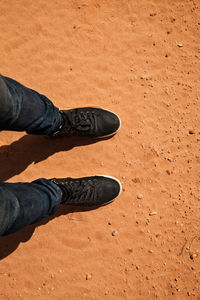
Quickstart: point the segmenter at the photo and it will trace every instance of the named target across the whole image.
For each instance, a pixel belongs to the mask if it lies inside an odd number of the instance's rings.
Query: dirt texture
[[[54,216],[7,237],[0,238],[0,300],[36,299],[71,300],[86,299],[90,300],[151,299],[200,299],[200,104],[199,85],[200,67],[200,3],[196,0],[139,0],[68,0],[44,1],[6,0],[0,2],[0,61],[2,74],[13,78],[47,96],[61,109],[85,106],[96,106],[111,110],[118,114],[123,122],[120,132],[112,138],[99,141],[72,138],[53,141],[46,137],[29,136],[24,133],[0,132],[0,180],[9,182],[30,181],[40,177],[79,177],[97,174],[106,174],[122,180],[123,192],[117,200],[109,205],[95,210],[85,211],[62,206]]]

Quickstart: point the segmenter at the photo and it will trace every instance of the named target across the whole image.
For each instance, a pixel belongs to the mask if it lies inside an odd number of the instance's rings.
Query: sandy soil
[[[46,95],[60,108],[68,108],[91,105],[103,107],[119,114],[123,125],[120,132],[113,138],[96,142],[88,140],[64,139],[53,142],[45,137],[28,136],[23,133],[0,132],[0,180],[12,182],[33,180],[39,177],[78,177],[95,174],[107,174],[119,178],[123,184],[123,193],[114,203],[96,210],[82,211],[62,207],[54,217],[34,226],[30,226],[11,236],[0,238],[0,300],[35,299],[52,300],[103,299],[200,299],[200,236],[199,232],[200,204],[200,117],[199,95],[200,21],[200,3],[196,0],[139,0],[84,0],[54,1],[6,0],[0,2],[0,31],[1,35],[0,52],[1,72]]]

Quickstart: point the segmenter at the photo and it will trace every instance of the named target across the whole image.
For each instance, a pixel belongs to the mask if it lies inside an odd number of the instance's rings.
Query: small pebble
[[[171,284],[171,288],[175,288],[175,286]]]
[[[141,200],[143,197],[143,195],[142,194],[138,194],[137,196],[138,197],[136,198]]]
[[[180,43],[176,45],[180,48],[184,46],[182,45],[184,44]]]
[[[114,230],[112,233],[112,236],[115,236],[119,233],[118,232]]]
[[[134,178],[133,177],[132,182],[136,183],[140,183],[140,179],[138,178]]]
[[[150,77],[146,74],[143,75],[142,76],[141,74],[140,79],[143,79],[148,80],[149,78]]]
[[[157,212],[155,211],[151,212],[150,211],[149,216],[151,216],[157,215]]]
[[[92,277],[92,275],[90,274],[86,274],[86,280],[90,280]]]
[[[193,253],[195,254],[191,254],[190,257],[191,261],[192,260],[197,257],[197,254]]]
[[[189,134],[191,135],[195,133],[193,130],[189,130]]]

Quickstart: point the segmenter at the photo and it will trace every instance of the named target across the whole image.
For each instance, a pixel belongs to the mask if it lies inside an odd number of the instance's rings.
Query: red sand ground
[[[37,299],[69,300],[88,299],[189,299],[200,299],[200,236],[199,232],[200,206],[200,108],[199,104],[200,6],[198,0],[139,0],[109,0],[44,1],[6,0],[0,2],[1,72],[47,95],[60,109],[91,105],[103,107],[119,114],[123,125],[120,132],[113,138],[96,142],[72,139],[53,141],[45,137],[28,136],[23,133],[0,132],[0,181],[30,181],[39,177],[77,177],[95,174],[107,174],[119,178],[123,184],[123,193],[113,204],[91,211],[75,211],[70,208],[61,208],[55,217],[7,237],[0,238],[0,300]]]

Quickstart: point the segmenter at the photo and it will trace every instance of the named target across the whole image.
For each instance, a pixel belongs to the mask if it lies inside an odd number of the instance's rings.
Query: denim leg
[[[61,123],[61,117],[58,108],[54,106],[52,102],[45,96],[35,91],[24,86],[18,82],[8,77],[0,76],[0,130],[6,130],[25,131],[30,134],[41,134],[48,135],[52,133],[57,130]]]
[[[12,193],[7,189],[0,183],[0,236],[5,234],[7,233],[9,229],[15,221],[20,211],[19,203],[15,195]]]
[[[14,232],[26,226],[39,221],[48,216],[53,214],[57,209],[61,201],[62,193],[60,189],[57,185],[46,179],[42,178],[36,180],[31,183],[0,183],[0,235],[6,235]]]
[[[20,109],[19,106],[19,102],[14,102],[12,98],[11,94],[2,76],[0,76],[0,130],[1,130],[10,124],[16,117],[16,114],[17,116]]]

